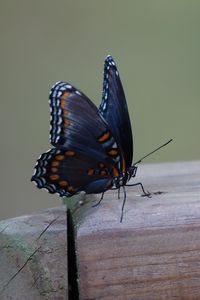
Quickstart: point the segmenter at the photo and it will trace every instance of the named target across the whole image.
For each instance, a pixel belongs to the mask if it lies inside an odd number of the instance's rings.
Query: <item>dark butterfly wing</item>
[[[106,126],[103,122],[99,115],[98,111],[95,105],[81,92],[66,82],[57,82],[52,88],[49,97],[50,109],[51,113],[50,130],[50,139],[53,146],[66,146],[70,143],[72,136],[74,141],[82,144],[82,137],[85,142],[89,139],[91,145],[91,141],[97,144],[97,140],[91,139],[91,135],[93,136],[96,130],[96,135],[100,134],[102,131],[106,131]],[[87,147],[88,143],[84,146]],[[91,146],[95,148],[92,144]]]
[[[41,157],[39,158],[35,167],[35,173],[31,179],[36,182],[38,188],[43,188],[47,189],[51,193],[57,193],[61,196],[65,196],[69,197],[81,191],[85,191],[87,193],[98,193],[103,192],[112,187],[112,170],[109,165],[107,165],[101,161],[92,159],[79,153],[72,150],[66,149],[58,149],[54,148],[41,155]]]
[[[132,130],[129,116],[128,109],[122,84],[119,75],[115,62],[111,56],[107,56],[105,60],[104,69],[103,89],[102,100],[100,105],[99,110],[102,115],[107,122],[117,142],[121,149],[122,155],[125,165],[122,160],[121,170],[123,171],[132,164],[133,152]]]
[[[58,193],[62,196],[70,196],[82,190],[88,193],[95,193],[102,192],[108,189],[112,186],[112,180],[114,176],[119,176],[120,152],[113,136],[102,116],[95,105],[80,91],[65,82],[58,82],[52,88],[49,96],[51,111],[51,125],[50,136],[51,142],[55,147],[44,153],[38,160],[35,169],[35,173],[32,178],[36,183],[39,188],[45,188],[52,193]]]

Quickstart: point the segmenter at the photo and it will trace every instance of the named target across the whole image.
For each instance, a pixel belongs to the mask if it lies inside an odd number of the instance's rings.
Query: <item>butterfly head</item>
[[[118,189],[121,187],[126,185],[127,183],[131,178],[136,176],[137,168],[134,164],[133,166],[131,166],[118,176],[113,178],[113,186]]]

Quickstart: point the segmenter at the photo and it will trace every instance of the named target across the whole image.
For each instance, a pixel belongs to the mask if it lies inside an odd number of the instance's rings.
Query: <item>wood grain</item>
[[[18,217],[0,222],[0,300],[24,300],[22,299],[31,300],[46,300],[44,299],[55,300],[68,299],[68,281],[67,258],[67,239],[66,206],[62,206],[46,210],[36,214]]]
[[[80,290],[80,299],[100,299],[104,300],[115,299],[147,300],[162,299],[200,299],[200,162],[181,162],[139,166],[137,177],[134,182],[141,181],[146,189],[153,193],[164,192],[158,195],[153,194],[151,198],[141,197],[139,187],[127,187],[127,200],[124,212],[123,223],[119,223],[122,200],[117,200],[117,191],[107,192],[101,204],[97,207],[90,207],[83,214],[77,226],[77,248]]]

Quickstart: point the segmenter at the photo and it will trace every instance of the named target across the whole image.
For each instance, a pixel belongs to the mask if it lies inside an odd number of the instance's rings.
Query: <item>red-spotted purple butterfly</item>
[[[124,191],[124,199],[122,207],[121,220],[122,222],[123,210],[126,198],[126,194],[125,187],[130,179],[136,175],[137,168],[136,163],[132,166],[133,151],[132,130],[127,105],[123,88],[115,62],[111,56],[106,56],[104,67],[103,91],[102,100],[99,109],[93,104],[87,96],[67,82],[58,82],[52,87],[49,98],[51,112],[50,131],[50,139],[53,147],[45,153],[41,155],[36,164],[34,174],[31,180],[36,182],[38,188],[45,188],[51,193],[57,193],[61,196],[70,197],[78,192],[83,191],[88,194],[93,193],[103,193],[111,188],[120,190],[121,186]],[[142,183],[135,183],[131,185],[140,185],[145,195],[150,196],[144,189]]]

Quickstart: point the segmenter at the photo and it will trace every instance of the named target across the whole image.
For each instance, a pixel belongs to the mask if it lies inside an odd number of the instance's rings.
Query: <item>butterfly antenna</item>
[[[157,151],[165,146],[170,143],[173,139],[170,139],[170,140],[160,146],[154,150],[143,157],[133,164],[135,165],[139,163],[144,159]]]

